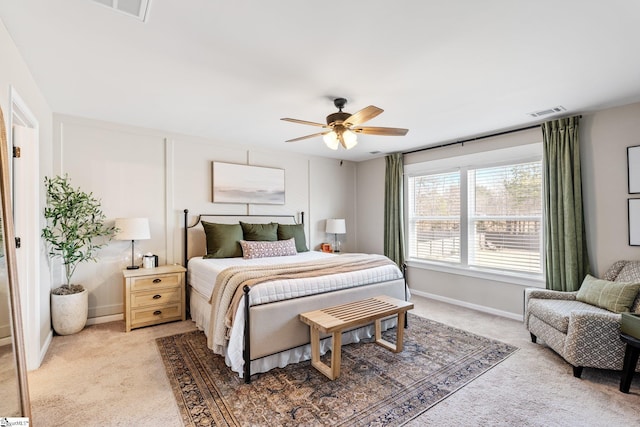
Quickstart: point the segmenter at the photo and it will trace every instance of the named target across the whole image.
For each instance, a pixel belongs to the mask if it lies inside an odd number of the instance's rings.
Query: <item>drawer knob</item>
[[[159,315],[163,312],[161,310],[157,310],[153,312],[153,315]]]
[[[160,283],[161,281],[161,279],[159,278],[157,278],[153,280],[153,283]]]
[[[154,294],[153,299],[160,299],[161,297],[161,295],[155,295]]]

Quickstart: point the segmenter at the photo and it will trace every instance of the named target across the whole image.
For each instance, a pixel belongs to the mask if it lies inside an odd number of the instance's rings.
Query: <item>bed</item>
[[[187,268],[187,293],[191,318],[207,336],[209,349],[225,358],[226,364],[248,383],[252,375],[311,358],[309,329],[298,317],[299,313],[384,294],[407,301],[409,295],[402,271],[385,257],[378,255],[348,254],[338,255],[312,251],[303,251],[306,238],[302,232],[303,245],[300,245],[299,234],[280,243],[296,246],[291,254],[246,259],[241,256],[206,258],[212,240],[211,224],[236,228],[236,224],[248,225],[275,224],[281,229],[304,230],[304,214],[300,213],[300,221],[293,215],[260,216],[256,215],[213,215],[203,214],[191,217],[186,209],[184,215],[184,264]],[[373,326],[367,326],[348,331],[343,336],[343,343],[348,344],[373,336]],[[394,327],[397,320],[391,318],[383,322],[383,329]],[[330,339],[322,341],[321,354],[329,350]],[[229,283],[239,289],[220,290]],[[251,254],[251,247],[245,247],[243,242],[244,255]],[[223,334],[221,323],[227,323]],[[255,248],[262,244],[256,241]]]

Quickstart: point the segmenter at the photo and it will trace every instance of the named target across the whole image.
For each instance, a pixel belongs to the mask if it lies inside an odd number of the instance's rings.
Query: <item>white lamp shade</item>
[[[115,236],[115,240],[141,240],[150,239],[150,231],[148,218],[116,218],[115,222],[115,226],[118,231]]]
[[[323,136],[323,139],[328,148],[329,148],[333,150],[337,150],[339,145],[339,141],[337,136],[335,132],[331,131]]]
[[[326,233],[337,234],[346,234],[346,224],[345,219],[326,219]]]
[[[352,132],[353,131],[346,129],[342,134],[342,138],[344,142],[346,150],[353,148],[357,145],[357,137],[356,133]]]

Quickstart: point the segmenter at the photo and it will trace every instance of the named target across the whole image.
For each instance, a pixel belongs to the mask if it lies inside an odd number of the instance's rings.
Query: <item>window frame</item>
[[[484,152],[444,158],[405,165],[405,175],[404,179],[405,187],[405,247],[409,248],[411,234],[412,216],[409,182],[410,177],[451,172],[456,170],[460,172],[460,262],[452,262],[420,259],[410,257],[408,253],[406,262],[408,266],[421,268],[467,276],[527,286],[544,287],[545,266],[544,257],[544,234],[540,239],[541,273],[529,273],[475,266],[469,266],[469,245],[471,240],[469,234],[472,218],[476,218],[469,211],[468,201],[469,195],[467,170],[503,166],[531,162],[543,161],[541,141],[507,148],[503,148]],[[540,220],[543,231],[545,222],[543,205],[541,209]]]

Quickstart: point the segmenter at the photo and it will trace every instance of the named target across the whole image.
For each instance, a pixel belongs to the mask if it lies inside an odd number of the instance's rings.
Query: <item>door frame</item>
[[[16,236],[20,236],[22,244],[21,248],[17,250],[18,267],[17,271],[21,300],[27,370],[34,370],[40,366],[52,337],[52,333],[47,334],[46,342],[42,344],[41,335],[41,323],[48,311],[48,307],[43,307],[40,276],[41,259],[40,250],[41,243],[40,236],[40,210],[39,142],[39,122],[26,103],[14,87],[10,85],[10,108],[8,132],[8,140],[12,148],[14,144],[14,135],[13,126],[18,125],[30,128],[36,132],[33,146],[20,148],[24,154],[21,158],[21,176],[19,181],[14,175],[14,164],[10,163],[10,170],[14,218],[19,217],[24,218],[18,231],[16,226]],[[24,195],[17,205],[13,192],[19,192]]]

